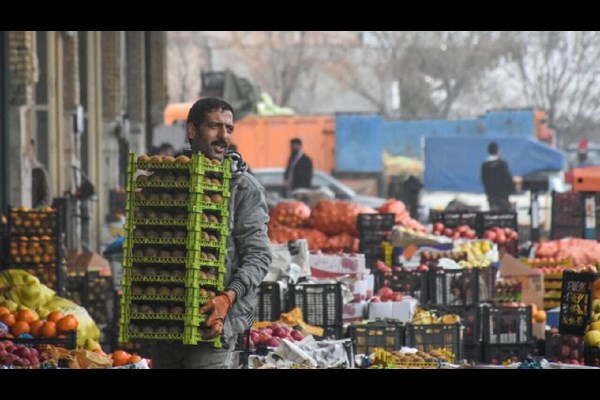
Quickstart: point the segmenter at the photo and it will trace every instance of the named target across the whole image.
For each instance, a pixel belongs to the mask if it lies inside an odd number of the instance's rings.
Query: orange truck
[[[297,137],[303,141],[303,150],[313,161],[314,168],[328,173],[332,172],[335,166],[335,116],[250,116],[235,122],[234,141],[243,157],[247,161],[251,168],[286,167],[290,151],[290,139]],[[178,124],[183,127],[189,110],[193,103],[177,103],[166,106],[164,114],[164,125],[168,127]]]

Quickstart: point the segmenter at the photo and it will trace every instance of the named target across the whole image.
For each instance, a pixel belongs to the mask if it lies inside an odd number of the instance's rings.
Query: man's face
[[[291,151],[292,155],[296,155],[300,151],[301,145],[294,143],[295,144],[291,144]]]
[[[188,123],[187,128],[187,134],[191,144],[192,150],[195,153],[199,151],[209,158],[223,160],[227,147],[231,144],[234,130],[232,111],[226,110],[220,110],[216,109],[208,113],[201,125],[197,129],[192,123]]]

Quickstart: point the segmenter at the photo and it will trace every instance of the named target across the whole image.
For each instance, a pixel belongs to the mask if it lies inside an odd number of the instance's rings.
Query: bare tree
[[[392,81],[397,81],[400,87],[401,109],[400,116],[410,118],[434,117],[441,118],[447,117],[456,101],[479,79],[513,51],[513,45],[510,37],[494,32],[386,32],[363,32],[366,48],[354,49],[345,49],[346,57],[340,56],[344,61],[328,64],[330,71],[349,88],[367,99],[383,113],[389,116],[395,116],[389,106],[389,86]],[[371,70],[371,79],[357,79],[368,75],[363,72],[366,68]],[[356,58],[356,51],[364,55]]]
[[[531,32],[513,33],[513,36],[520,40],[520,51],[515,58],[516,71],[514,76],[520,83],[523,94],[531,104],[547,111],[549,125],[557,128],[560,133],[559,144],[565,145],[577,138],[595,131],[600,119],[598,115],[600,107],[600,32],[596,31],[550,32]]]
[[[171,102],[178,102],[193,101],[199,96],[200,90],[200,79],[201,71],[208,68],[210,64],[210,49],[207,41],[205,37],[191,32],[178,32],[169,32],[169,45],[167,49],[168,55],[168,70],[169,96]]]
[[[317,62],[317,58],[311,51],[308,41],[309,36],[307,32],[293,31],[280,31],[256,32],[252,35],[240,31],[232,33],[232,45],[235,50],[239,51],[250,72],[250,79],[257,83],[265,92],[269,93],[276,103],[281,106],[289,106],[295,91],[301,86],[305,88],[314,84],[314,68]],[[252,42],[247,41],[248,37],[252,37]]]

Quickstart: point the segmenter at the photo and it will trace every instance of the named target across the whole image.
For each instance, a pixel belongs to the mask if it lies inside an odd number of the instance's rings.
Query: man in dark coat
[[[515,189],[512,175],[505,160],[500,158],[499,153],[498,144],[492,141],[488,146],[488,150],[489,156],[482,165],[481,170],[481,177],[488,200],[491,211],[512,211],[512,207],[509,201],[509,195],[514,193]]]
[[[311,159],[302,152],[302,142],[300,138],[295,138],[290,141],[291,147],[291,152],[285,172],[284,179],[286,194],[289,197],[294,190],[300,188],[310,188],[313,174],[313,164]]]

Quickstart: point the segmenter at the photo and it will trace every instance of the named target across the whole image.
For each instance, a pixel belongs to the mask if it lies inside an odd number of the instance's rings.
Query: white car
[[[336,199],[350,201],[365,206],[376,208],[382,205],[387,200],[383,198],[363,195],[358,194],[353,190],[327,173],[317,170],[313,170],[312,187],[317,188],[325,188],[331,191]],[[285,198],[284,181],[284,168],[259,168],[257,169],[252,169],[252,173],[265,188],[268,194],[270,203],[275,203]]]

